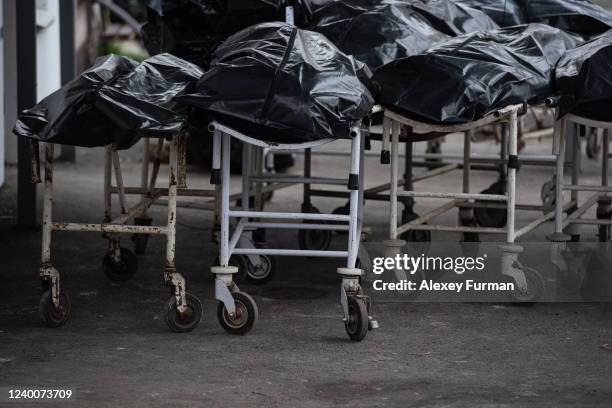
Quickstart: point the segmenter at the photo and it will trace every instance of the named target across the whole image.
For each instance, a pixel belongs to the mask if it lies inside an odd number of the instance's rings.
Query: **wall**
[[[37,94],[39,100],[56,90],[60,87],[61,80],[59,20],[59,0],[37,0]],[[3,15],[8,17],[3,29],[5,47],[3,52],[4,62],[4,85],[3,89],[5,112],[4,124],[0,129],[4,129],[4,148],[6,162],[12,164],[17,162],[17,140],[12,134],[12,128],[16,120],[16,67],[14,62],[16,58],[15,47],[15,1],[2,1]]]

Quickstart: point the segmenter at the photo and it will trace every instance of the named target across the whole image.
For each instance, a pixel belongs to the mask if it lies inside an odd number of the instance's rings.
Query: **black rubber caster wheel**
[[[143,255],[146,251],[149,239],[149,234],[135,234],[131,236],[134,243],[134,249],[135,253],[139,255]],[[134,224],[138,226],[152,226],[152,218],[148,217],[139,217],[134,219]]]
[[[112,281],[119,282],[123,282],[131,279],[138,269],[138,261],[136,255],[131,251],[124,247],[120,247],[120,259],[115,259],[110,252],[105,255],[103,261],[103,270],[107,277]]]
[[[364,339],[368,331],[369,323],[367,307],[365,300],[355,296],[350,296],[347,298],[348,304],[348,319],[345,323],[345,329],[349,337],[353,341],[360,341]]]
[[[505,209],[476,207],[474,210],[474,218],[478,225],[489,228],[504,228],[507,222],[507,210]],[[488,188],[482,191],[480,194],[486,194],[501,195],[506,194],[506,180],[499,180]],[[485,202],[479,201],[477,199],[476,203],[486,204]]]
[[[203,308],[199,298],[189,293],[185,294],[187,305],[186,310],[182,313],[178,311],[176,297],[173,295],[167,300],[164,312],[166,322],[169,328],[174,332],[190,332],[201,322],[203,314]]]
[[[275,263],[274,258],[269,256],[263,255],[258,255],[261,262],[257,265],[253,265],[249,260],[248,257],[244,257],[243,259],[247,266],[246,271],[246,280],[254,284],[261,285],[266,283],[270,281],[274,275],[276,267]]]
[[[400,235],[400,239],[405,240],[411,248],[411,249],[417,253],[427,253],[429,250],[431,239],[431,232],[424,230],[411,230]],[[402,224],[406,224],[418,218],[418,215],[413,212],[409,210],[404,210],[402,213]]]
[[[540,299],[544,291],[545,282],[541,275],[535,270],[527,267],[523,267],[523,272],[525,276],[527,283],[527,292],[522,292],[517,288],[513,291],[509,293],[512,299],[518,302],[527,303],[531,303],[535,302]]]
[[[249,332],[257,321],[258,319],[258,309],[256,304],[252,297],[243,292],[231,293],[234,299],[236,308],[236,314],[232,320],[223,303],[219,302],[217,311],[217,315],[220,325],[230,334],[239,335],[243,335]]]
[[[60,291],[59,300],[59,305],[57,308],[53,303],[52,298],[51,289],[47,289],[41,296],[39,303],[39,315],[42,322],[45,326],[53,328],[59,327],[65,324],[69,320],[71,312],[71,302],[69,296],[65,291]]]
[[[601,145],[598,138],[597,131],[593,130],[588,136],[587,134],[586,151],[587,157],[590,159],[594,159],[598,157],[602,149]]]
[[[298,245],[301,250],[317,250],[324,251],[329,249],[332,241],[332,231],[320,230],[300,230],[298,233]],[[321,212],[316,207],[312,206],[307,209],[308,213],[318,214]],[[304,222],[308,224],[308,221]]]
[[[556,180],[552,179],[543,184],[541,191],[541,197],[543,205],[545,208],[545,213],[554,208],[556,201]]]

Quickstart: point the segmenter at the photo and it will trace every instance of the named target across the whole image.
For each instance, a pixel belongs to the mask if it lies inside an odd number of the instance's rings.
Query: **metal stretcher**
[[[521,104],[501,109],[481,119],[469,123],[448,125],[419,122],[388,109],[384,110],[383,133],[383,151],[390,149],[390,185],[389,240],[385,242],[386,250],[389,256],[395,256],[407,242],[400,238],[410,238],[417,241],[430,241],[430,231],[460,232],[464,234],[464,241],[478,241],[478,234],[496,234],[505,235],[506,244],[501,246],[502,256],[501,272],[515,281],[517,290],[512,294],[515,299],[521,301],[532,301],[538,298],[544,287],[544,281],[538,272],[521,264],[518,259],[523,247],[515,244],[517,239],[554,218],[555,212],[545,206],[533,205],[517,205],[516,200],[516,176],[522,160],[517,151],[517,134],[519,113],[525,109]],[[404,175],[405,191],[398,190],[399,174],[399,150],[400,134],[403,126],[407,132],[407,138],[416,141],[429,137],[436,137],[440,134],[464,132],[463,177],[462,192],[418,192],[413,190],[411,169],[412,149],[412,141],[406,140],[406,155],[408,174]],[[506,123],[508,130],[508,145],[504,157],[506,172],[505,188],[499,193],[481,193],[477,194],[470,192],[470,175],[472,167],[472,156],[470,146],[471,132],[483,126]],[[413,214],[414,199],[418,197],[450,200],[422,216],[398,217],[398,204],[401,200],[406,207],[404,213]],[[474,210],[479,208],[505,212],[503,227],[479,227],[474,221]],[[545,211],[544,215],[517,229],[515,219],[516,209],[536,211]],[[459,208],[459,225],[442,225],[433,223],[434,219],[454,208]],[[539,158],[547,162],[553,157]],[[405,279],[404,275],[397,279]]]
[[[351,155],[348,185],[350,192],[350,211],[348,215],[257,211],[250,208],[249,197],[253,180],[251,174],[251,149],[263,148],[284,151],[306,149],[332,142],[332,138],[298,144],[270,144],[243,134],[216,121],[211,124],[214,139],[213,162],[214,181],[220,184],[220,219],[221,227],[219,265],[210,268],[215,277],[215,297],[219,301],[217,317],[222,327],[230,334],[244,334],[251,330],[259,317],[256,302],[248,295],[240,290],[232,278],[238,271],[238,267],[230,265],[232,255],[250,256],[255,255],[329,257],[347,258],[346,267],[336,270],[342,278],[340,297],[343,313],[343,319],[346,331],[351,340],[360,341],[366,336],[368,330],[379,327],[370,315],[371,304],[359,282],[364,270],[357,267],[357,262],[363,216],[362,206],[363,190],[363,135],[359,126],[354,126],[351,135]],[[275,248],[238,248],[237,245],[245,231],[253,228],[270,229],[291,229],[315,231],[348,231],[347,249],[342,251],[281,249]],[[232,138],[242,141],[245,149],[242,178],[242,210],[230,209],[230,151]],[[234,229],[230,231],[231,219],[237,220]]]
[[[612,188],[609,184],[610,135],[612,131],[612,123],[594,120],[573,114],[569,114],[557,121],[555,128],[556,149],[557,157],[555,191],[556,195],[555,206],[555,227],[554,234],[549,237],[554,242],[578,241],[580,237],[579,225],[593,225],[598,227],[599,242],[610,242],[610,229],[612,225]],[[580,125],[600,130],[603,134],[601,180],[601,186],[580,184],[581,145],[579,134],[576,128]],[[597,204],[596,219],[583,218],[584,214]],[[579,192],[587,192],[594,193],[583,204],[579,204]],[[570,209],[564,208],[562,204],[565,192],[570,192]],[[564,180],[566,167],[571,168],[571,179],[569,184]]]
[[[185,135],[176,135],[170,139],[169,178],[167,188],[156,188],[156,182],[160,168],[162,147],[165,139],[159,139],[150,181],[148,181],[149,155],[146,147],[142,176],[142,186],[138,188],[124,186],[118,151],[115,146],[106,146],[105,151],[104,188],[104,218],[102,223],[80,223],[55,221],[52,217],[53,205],[53,164],[54,144],[46,143],[46,153],[44,183],[44,200],[40,275],[43,282],[44,291],[39,302],[39,309],[42,322],[49,327],[58,327],[67,322],[71,313],[71,304],[69,294],[61,287],[60,274],[53,264],[51,258],[51,239],[53,231],[63,231],[104,233],[109,242],[108,251],[103,260],[103,269],[108,278],[114,281],[126,281],[134,275],[138,267],[137,257],[134,253],[120,244],[120,234],[133,234],[139,237],[157,235],[166,237],[166,249],[163,279],[165,283],[172,291],[164,309],[166,323],[171,330],[177,332],[191,331],[200,323],[203,311],[200,299],[186,291],[185,279],[176,269],[175,259],[176,247],[177,196],[205,196],[214,197],[215,190],[186,190],[185,181],[186,172],[185,161]],[[168,196],[166,225],[151,226],[151,219],[146,216],[146,209],[163,196]],[[114,193],[118,195],[120,214],[113,219],[112,212],[112,197]],[[128,207],[126,198],[128,194],[141,195],[141,200],[135,205]],[[130,225],[131,220],[139,217],[148,221]],[[141,251],[146,242],[137,239],[137,250]],[[33,169],[38,169],[36,153],[39,149],[35,147]],[[116,180],[116,186],[112,185],[113,172]],[[41,180],[35,170],[35,179]]]

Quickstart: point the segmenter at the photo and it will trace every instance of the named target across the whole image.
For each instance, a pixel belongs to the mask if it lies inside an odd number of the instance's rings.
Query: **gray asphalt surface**
[[[165,247],[162,239],[152,239],[135,279],[121,285],[108,282],[100,268],[106,244],[99,234],[55,233],[53,260],[73,301],[73,320],[60,329],[45,329],[38,323],[37,306],[41,290],[37,275],[41,232],[12,229],[10,207],[0,219],[0,393],[0,406],[72,406],[105,407],[128,406],[233,407],[252,406],[275,407],[381,406],[454,407],[476,406],[497,407],[609,407],[612,403],[612,307],[605,304],[537,304],[529,308],[497,304],[439,304],[377,303],[374,310],[382,328],[357,344],[347,341],[341,321],[335,270],[340,261],[286,258],[279,259],[276,280],[263,287],[244,285],[242,289],[254,295],[260,309],[260,323],[245,337],[227,336],[217,323],[212,279],[208,271],[217,252],[210,240],[211,213],[190,209],[179,210],[177,269],[186,276],[188,290],[201,298],[205,308],[204,321],[190,334],[168,333],[161,313],[169,291],[160,285]],[[56,219],[99,221],[102,213],[101,150],[80,150],[78,165],[57,165]],[[42,403],[10,402],[4,398],[8,388],[69,388],[75,392],[71,403]],[[538,203],[540,186],[552,174],[548,168],[521,170],[518,195],[522,201]],[[373,227],[372,242],[384,237],[387,209],[385,204],[369,203],[366,223]],[[278,191],[268,208],[298,210],[300,200],[300,188]],[[345,172],[342,161],[316,158],[314,166],[341,177]],[[268,235],[273,244],[291,248],[297,247],[294,231]],[[137,155],[130,153],[124,163],[128,182],[136,183],[139,177]],[[388,171],[368,158],[369,183],[384,180]],[[436,188],[445,191],[458,188],[459,174],[436,179]],[[486,187],[496,179],[494,174],[474,172],[474,190]],[[193,170],[189,180],[190,186],[204,186],[209,175]],[[598,164],[586,160],[583,171],[588,180],[596,180]],[[315,198],[321,210],[328,211],[342,203]],[[527,237],[529,241],[544,242],[549,226]],[[452,138],[443,146],[447,153],[460,152],[460,144]],[[528,145],[527,152],[547,152],[546,142]],[[13,202],[14,190],[3,188],[1,202]],[[496,146],[491,142],[475,145],[477,151],[496,151]],[[586,227],[583,239],[596,240],[594,229]],[[164,218],[163,207],[152,208],[157,221]],[[456,240],[454,235],[435,235],[435,241]],[[537,214],[520,214],[519,222],[531,221]],[[431,208],[430,202],[419,202],[419,213]],[[445,219],[455,223],[455,212]],[[15,171],[9,170],[9,187]]]

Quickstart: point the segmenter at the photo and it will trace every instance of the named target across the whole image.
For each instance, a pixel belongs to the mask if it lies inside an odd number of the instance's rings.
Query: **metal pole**
[[[169,169],[168,209],[167,230],[166,266],[168,268],[175,268],[176,240],[176,229],[177,193],[178,173],[177,169],[178,159],[178,136],[175,135],[172,140],[170,146]]]
[[[229,198],[230,192],[230,178],[231,136],[227,134],[222,134],[222,164],[221,175],[222,179],[221,194],[221,231],[220,244],[221,248],[220,253],[220,265],[226,267],[229,265],[229,222],[230,202]]]
[[[46,267],[51,265],[51,247],[52,225],[53,188],[53,166],[54,144],[46,144],[45,176],[44,177],[44,193],[43,216],[43,226],[41,262],[42,267]]]
[[[391,125],[391,174],[390,197],[390,217],[389,221],[390,233],[389,235],[390,239],[397,239],[397,223],[398,189],[398,153],[399,143],[398,143],[400,127],[396,121],[388,121],[387,123]]]
[[[20,112],[36,104],[37,99],[36,28],[36,17],[35,0],[21,0],[16,3],[16,16],[17,20],[16,29],[17,92],[17,111]],[[17,213],[17,224],[21,226],[32,227],[36,225],[36,185],[31,182],[31,168],[30,164],[31,152],[30,141],[22,137],[18,141],[18,182]]]
[[[515,237],[515,214],[516,192],[516,175],[517,169],[509,166],[507,173],[507,197],[508,201],[507,216],[507,243],[514,243]],[[518,152],[518,115],[517,110],[513,110],[509,119],[509,129],[508,150],[509,156],[517,156]]]

